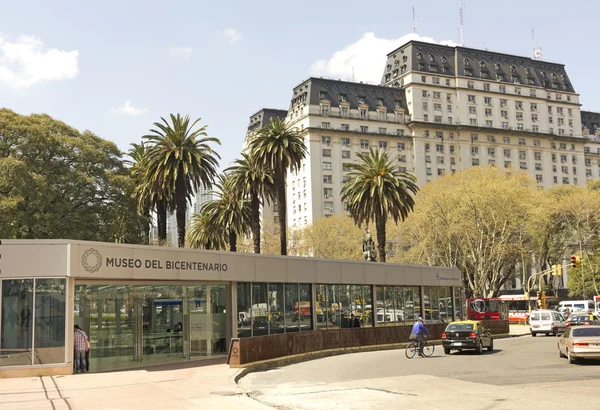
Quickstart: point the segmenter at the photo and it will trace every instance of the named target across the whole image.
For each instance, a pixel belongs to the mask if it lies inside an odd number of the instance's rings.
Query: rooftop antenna
[[[532,28],[532,41],[533,55],[533,59],[541,59],[542,57],[542,49],[541,45],[537,47],[536,47],[534,35],[534,31]]]
[[[488,49],[487,44],[487,39],[484,39],[484,48],[487,52]]]
[[[463,0],[460,0],[460,38],[461,46],[464,46],[464,20],[463,16],[464,2]]]
[[[352,82],[356,81],[355,80],[354,71],[354,66],[352,66]]]
[[[412,9],[413,17],[413,33],[416,34],[417,32],[417,27],[415,11],[415,7],[413,5]]]

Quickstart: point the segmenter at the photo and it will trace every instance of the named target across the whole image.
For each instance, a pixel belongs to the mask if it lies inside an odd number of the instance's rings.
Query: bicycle
[[[405,350],[405,354],[408,359],[412,359],[419,351],[419,340],[412,340],[407,346]],[[425,339],[424,342],[423,353],[425,357],[430,357],[434,354],[435,347],[433,343]]]

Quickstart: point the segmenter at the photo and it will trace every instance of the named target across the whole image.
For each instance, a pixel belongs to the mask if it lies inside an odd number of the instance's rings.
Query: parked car
[[[493,337],[489,331],[480,321],[468,321],[458,321],[450,323],[442,334],[442,343],[445,354],[450,354],[452,350],[462,351],[463,350],[474,350],[480,355],[485,347],[489,351],[493,351]]]
[[[567,322],[567,326],[570,327],[572,326],[593,325],[597,324],[600,325],[600,319],[596,315],[590,314],[584,314],[578,313],[580,314],[572,314],[569,318]]]
[[[570,363],[574,363],[579,359],[600,359],[600,325],[591,325],[585,326],[568,327],[558,342],[559,357],[567,357]]]
[[[531,336],[534,337],[539,333],[543,333],[549,336],[550,334],[557,335],[564,332],[564,330],[567,326],[564,317],[558,312],[551,310],[536,310],[531,313],[529,319]]]

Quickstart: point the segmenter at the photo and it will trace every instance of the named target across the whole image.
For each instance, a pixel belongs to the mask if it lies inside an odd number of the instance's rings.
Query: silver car
[[[600,359],[600,325],[591,325],[587,326],[577,326],[567,328],[558,342],[559,357],[567,357],[570,363],[574,363],[579,359]]]

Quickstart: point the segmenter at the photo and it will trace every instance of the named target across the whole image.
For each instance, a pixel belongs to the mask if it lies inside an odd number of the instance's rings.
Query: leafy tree
[[[537,225],[540,215],[536,210],[541,201],[542,192],[537,189],[535,182],[527,174],[519,172],[508,172],[491,167],[475,167],[453,175],[446,175],[425,185],[416,197],[415,211],[403,225],[404,233],[404,245],[408,250],[403,258],[405,262],[454,267],[462,271],[465,285],[473,295],[490,297],[497,295],[502,285],[510,278],[514,265],[520,261],[522,253],[527,253],[531,233],[523,228]]]
[[[179,247],[185,247],[186,215],[188,202],[195,191],[202,186],[209,189],[217,173],[219,155],[210,147],[210,143],[220,144],[219,139],[212,137],[207,137],[205,126],[193,130],[200,118],[190,124],[190,117],[170,114],[171,124],[161,117],[162,122],[153,123],[156,129],[151,129],[149,135],[143,136],[150,144],[148,155],[148,167],[147,182],[153,182],[167,194],[172,194],[175,204]]]
[[[304,227],[301,231],[302,242],[307,249],[307,254],[314,257],[332,259],[357,260],[362,260],[362,244],[364,237],[363,232],[357,227],[349,216],[345,215],[338,215],[325,218],[318,218],[314,220],[312,224]]]
[[[377,233],[377,244],[381,262],[386,262],[386,223],[390,215],[395,223],[406,218],[413,209],[414,203],[413,195],[418,192],[415,176],[411,173],[399,170],[394,160],[390,160],[386,150],[373,150],[371,147],[369,155],[357,154],[360,162],[349,164],[351,170],[347,177],[349,178],[342,188],[342,201],[347,201],[349,212],[355,222],[360,226],[364,223],[375,222]]]
[[[261,254],[261,236],[260,208],[265,198],[269,203],[273,198],[274,190],[273,179],[270,172],[258,163],[256,159],[257,158],[242,152],[242,158],[234,160],[234,165],[225,171],[229,173],[231,180],[231,188],[243,197],[249,198],[251,207],[251,219],[252,233],[254,248],[254,253]]]
[[[249,148],[250,154],[263,169],[272,170],[277,202],[278,216],[279,220],[280,248],[281,255],[287,255],[287,233],[286,210],[286,171],[292,172],[300,168],[301,163],[307,154],[307,149],[303,139],[297,128],[288,127],[284,120],[277,117],[251,137],[249,141]]]
[[[22,116],[6,109],[0,109],[0,213],[0,237],[22,239],[64,238],[101,241],[119,241],[142,243],[144,239],[144,218],[137,217],[135,200],[131,197],[132,191],[128,171],[124,168],[120,152],[114,143],[102,139],[88,131],[80,132],[64,123],[43,114]],[[127,223],[121,223],[127,218]]]
[[[223,177],[219,177],[219,182],[215,184],[217,188],[214,193],[218,198],[204,202],[199,212],[206,216],[206,227],[216,235],[223,237],[228,237],[231,252],[237,252],[237,237],[250,233],[251,211],[250,203],[241,196],[239,191],[233,189],[231,176],[227,175]]]

